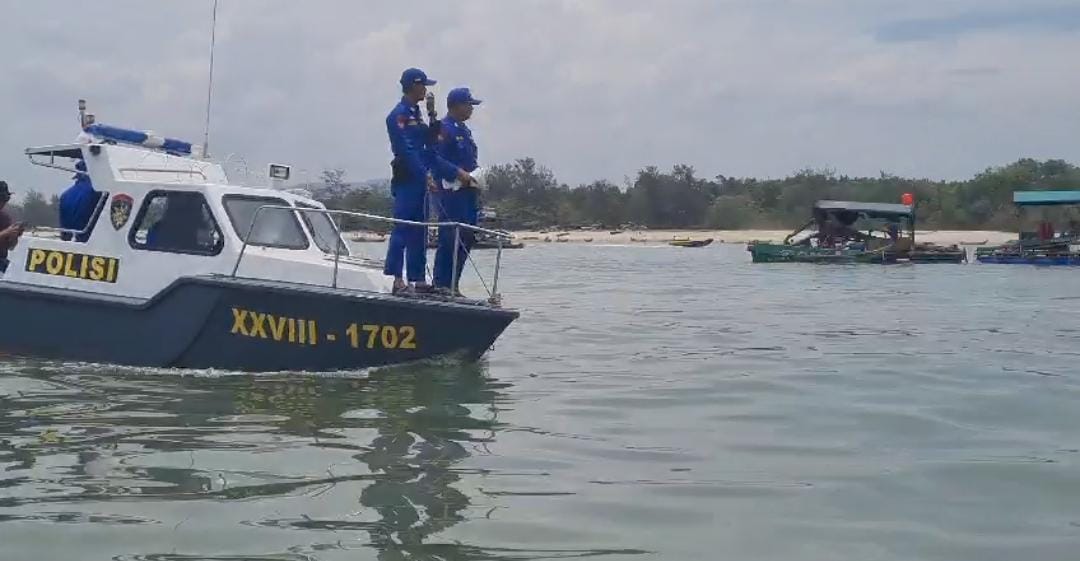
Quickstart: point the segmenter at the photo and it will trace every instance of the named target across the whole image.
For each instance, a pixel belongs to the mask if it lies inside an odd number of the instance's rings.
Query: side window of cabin
[[[202,255],[217,255],[223,248],[224,238],[209,206],[201,193],[176,191],[152,191],[145,199],[134,222],[129,235],[129,244],[136,249],[174,253]]]
[[[341,238],[338,227],[330,217],[330,215],[317,212],[300,212],[302,219],[312,234],[316,244],[323,252],[332,254],[336,251],[345,256],[350,255],[348,247]],[[306,209],[319,210],[318,207],[298,202],[296,206]]]
[[[288,202],[281,198],[233,195],[225,195],[222,201],[233,227],[239,238],[250,245],[290,249],[307,249],[309,245],[308,239],[297,219],[295,211],[276,208],[267,208],[260,211],[260,207],[292,207]]]

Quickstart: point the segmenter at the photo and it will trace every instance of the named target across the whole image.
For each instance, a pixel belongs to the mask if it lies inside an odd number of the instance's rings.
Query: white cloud
[[[386,176],[389,155],[382,121],[398,96],[396,80],[404,66],[419,65],[440,80],[437,93],[467,83],[485,100],[474,125],[487,164],[533,155],[570,184],[603,177],[618,180],[647,164],[690,163],[706,174],[779,176],[804,166],[830,166],[849,174],[872,174],[880,170],[930,177],[961,177],[1020,156],[1080,158],[1076,137],[1080,116],[1073,106],[1080,78],[1065,66],[1065,53],[1080,52],[1080,35],[1062,23],[1039,30],[1039,7],[1020,0],[774,0],[572,1],[548,0],[387,3],[361,3],[346,1],[220,0],[211,148],[216,155],[243,159],[256,170],[268,161],[290,161],[314,178],[325,167],[345,167],[353,178]],[[201,141],[204,114],[210,2],[156,3],[117,1],[98,3],[91,17],[80,2],[8,2],[1,29],[0,102],[9,109],[0,143],[1,173],[17,189],[60,190],[66,178],[33,172],[20,153],[25,146],[65,141],[75,136],[74,100],[85,96],[103,121]],[[882,28],[907,33],[921,25],[934,25],[932,37],[882,41]],[[1015,14],[1026,26],[1001,25],[1003,14]]]

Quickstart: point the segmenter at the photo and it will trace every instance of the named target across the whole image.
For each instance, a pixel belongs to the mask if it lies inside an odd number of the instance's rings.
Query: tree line
[[[824,199],[898,203],[905,192],[915,195],[917,220],[921,228],[1016,230],[1021,219],[1012,201],[1012,191],[1033,189],[1046,190],[1080,189],[1080,168],[1062,160],[1021,159],[1008,165],[990,168],[967,180],[955,181],[904,178],[882,172],[876,177],[852,177],[829,170],[804,169],[779,180],[718,176],[711,178],[700,177],[692,166],[678,164],[669,171],[647,166],[619,185],[603,179],[572,188],[558,181],[553,172],[530,158],[492,167],[482,197],[484,206],[495,211],[501,228],[522,229],[593,227],[608,229],[631,227],[659,229],[705,229],[790,228],[807,222],[814,202]],[[386,214],[391,207],[389,193],[371,190],[351,191],[323,199],[329,207]],[[337,170],[323,177],[341,183],[344,173]]]
[[[782,179],[725,177],[702,178],[691,165],[676,165],[669,171],[647,166],[619,185],[604,179],[573,187],[558,181],[553,172],[530,157],[491,167],[487,187],[482,194],[482,205],[495,211],[501,229],[574,228],[578,227],[676,229],[709,228],[713,229],[790,228],[807,222],[815,201],[825,199],[899,203],[904,192],[914,194],[919,225],[924,228],[1016,230],[1020,219],[1012,200],[1012,191],[1032,189],[1051,190],[1080,190],[1080,167],[1061,160],[1022,159],[1007,165],[990,168],[967,180],[955,181],[903,178],[883,172],[876,177],[852,177],[829,170],[802,170]],[[343,170],[326,170],[313,195],[329,207],[389,216],[392,208],[390,193],[382,188],[350,188]],[[35,226],[58,226],[58,199],[30,190],[20,204],[9,204],[7,209],[14,219]],[[377,224],[345,219],[344,228],[386,229]],[[1059,211],[1057,218],[1080,219],[1080,210]]]
[[[59,197],[55,195],[48,199],[39,192],[30,190],[19,204],[10,203],[4,208],[15,222],[24,222],[30,227],[59,227]]]

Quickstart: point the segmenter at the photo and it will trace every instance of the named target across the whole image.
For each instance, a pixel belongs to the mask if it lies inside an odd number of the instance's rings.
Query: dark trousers
[[[424,282],[426,263],[426,228],[422,226],[399,225],[394,226],[390,236],[383,274],[396,277],[402,277],[403,267],[407,272],[407,281],[412,282]],[[421,222],[425,222],[425,184],[421,182],[396,185],[392,187],[393,201],[393,218]]]
[[[457,269],[454,271],[454,257],[455,227],[439,227],[438,247],[435,254],[434,278],[434,286],[450,288],[454,281],[459,281],[470,251],[475,241],[475,234],[472,230],[459,229],[459,239],[457,261]],[[445,190],[438,193],[438,207],[440,215],[440,221],[457,222],[476,225],[478,216],[478,201],[476,189],[460,189],[456,191]]]

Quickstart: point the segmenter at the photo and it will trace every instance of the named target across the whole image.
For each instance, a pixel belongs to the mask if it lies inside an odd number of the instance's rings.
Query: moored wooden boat
[[[815,204],[812,219],[789,235],[780,243],[754,241],[747,245],[754,263],[802,262],[809,263],[892,263],[900,262],[925,263],[960,263],[966,259],[966,252],[958,246],[945,246],[915,242],[915,215],[913,205],[822,200]],[[855,227],[859,221],[884,223],[871,228],[859,229]]]
[[[712,237],[711,238],[701,239],[696,240],[690,239],[673,239],[668,242],[669,245],[677,247],[702,247],[710,245],[713,241]]]
[[[1043,266],[1080,266],[1080,232],[1074,222],[1070,224],[1069,232],[1056,234],[1052,223],[1047,220],[1042,220],[1036,232],[1020,232],[1019,239],[999,246],[976,248],[975,257],[978,262],[986,264],[1021,264]],[[1013,194],[1013,203],[1021,209],[1034,207],[1075,206],[1080,205],[1080,191],[1018,191]]]

